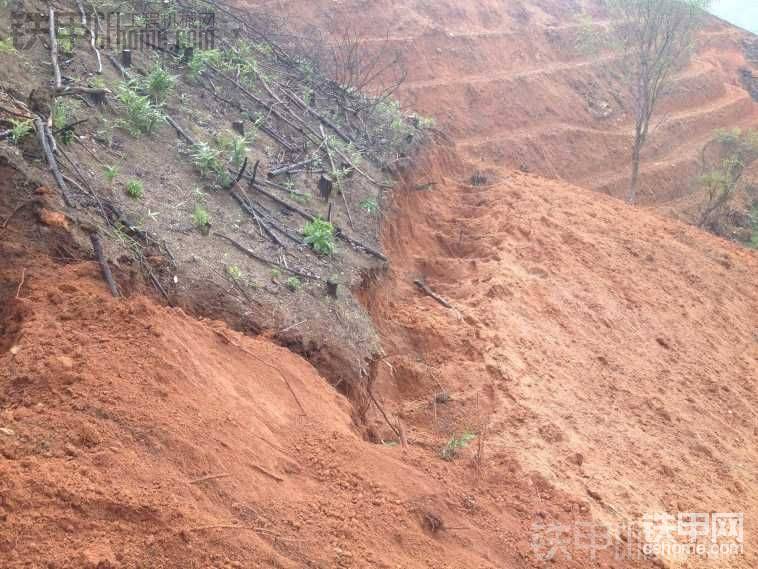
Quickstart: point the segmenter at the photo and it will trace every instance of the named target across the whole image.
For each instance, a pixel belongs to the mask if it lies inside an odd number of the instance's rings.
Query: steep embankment
[[[758,514],[755,443],[758,432],[755,332],[758,297],[752,284],[758,272],[755,254],[655,215],[630,209],[616,200],[523,173],[510,173],[504,182],[476,187],[464,181],[468,168],[438,157],[429,160],[396,198],[396,218],[386,229],[385,242],[394,264],[389,277],[376,283],[365,299],[379,327],[388,356],[385,365],[379,365],[376,385],[410,427],[410,439],[441,446],[452,433],[476,432],[485,439],[488,453],[511,455],[528,472],[578,499],[586,498],[595,517],[615,527],[654,512],[744,512],[746,520]],[[452,311],[419,294],[412,282],[419,277],[454,306]],[[754,567],[756,556],[750,551],[743,557],[711,566]],[[431,191],[415,190],[418,179],[437,183]],[[484,471],[495,476],[498,466],[487,463]],[[441,392],[449,402],[434,405]],[[755,543],[754,534],[748,530],[747,543]]]

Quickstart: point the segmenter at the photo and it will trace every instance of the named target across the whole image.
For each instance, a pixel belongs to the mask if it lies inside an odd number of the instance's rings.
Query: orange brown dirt
[[[35,202],[15,214],[0,243],[0,291],[3,309],[0,313],[0,545],[4,568],[163,568],[436,567],[540,567],[530,549],[530,529],[533,521],[590,522],[586,499],[569,497],[537,476],[522,471],[510,452],[489,452],[487,475],[478,481],[468,454],[456,465],[442,461],[419,440],[408,449],[368,443],[353,429],[349,404],[305,360],[266,340],[246,337],[215,321],[200,321],[138,295],[128,300],[111,299],[93,262],[77,260],[78,248],[61,229],[36,224],[41,205]],[[582,556],[562,567],[613,567],[609,554],[595,560]],[[15,192],[3,181],[3,197],[8,198]],[[3,167],[4,180],[15,180],[16,174]]]
[[[15,214],[0,240],[0,552],[5,567],[107,568],[356,567],[414,568],[629,567],[660,565],[655,560],[616,560],[605,550],[594,560],[584,551],[546,563],[535,556],[530,543],[534,523],[621,522],[649,512],[745,512],[746,555],[707,567],[758,567],[751,521],[758,517],[757,388],[758,264],[755,253],[656,214],[558,180],[513,171],[492,137],[548,119],[588,112],[570,91],[567,76],[583,67],[556,57],[538,72],[519,76],[509,88],[507,78],[444,84],[450,41],[472,42],[460,57],[483,76],[501,52],[486,45],[487,40],[516,48],[526,60],[552,49],[542,39],[571,8],[546,0],[538,2],[342,2],[335,21],[364,18],[394,23],[399,40],[430,51],[404,96],[449,129],[457,144],[431,147],[397,187],[382,239],[391,261],[387,275],[373,275],[357,293],[373,316],[387,354],[372,369],[374,392],[387,410],[401,419],[409,447],[367,443],[350,420],[350,406],[307,362],[264,339],[241,336],[217,321],[200,321],[137,294],[126,300],[110,299],[94,264],[85,260],[60,224],[41,225],[48,204],[36,202]],[[712,130],[710,108],[730,126],[756,110],[724,76],[711,80],[694,72],[692,110],[678,109],[681,129],[695,137]],[[585,162],[609,146],[566,137],[547,125],[560,142],[580,149],[571,162],[590,179],[605,180],[604,171]],[[0,214],[4,219],[23,199],[17,174],[4,166],[0,178]],[[468,431],[480,436],[451,463],[438,454],[451,435]],[[733,30],[719,25],[709,34],[735,58]],[[279,9],[321,17],[318,3],[276,2]],[[393,432],[375,415],[368,427],[375,441],[391,441]],[[413,280],[422,279],[454,307],[450,310],[420,293]],[[520,159],[540,171],[540,143]],[[621,170],[619,161],[597,159],[597,167]],[[482,185],[469,183],[478,169],[488,178]],[[471,155],[477,143],[491,155]],[[713,58],[730,70],[729,56]]]

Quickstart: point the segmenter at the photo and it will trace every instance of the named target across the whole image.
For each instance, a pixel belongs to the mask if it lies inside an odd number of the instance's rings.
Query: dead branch
[[[210,475],[198,478],[190,481],[189,484],[195,484],[207,481],[212,480],[229,477],[231,475],[227,473],[220,474]]]
[[[296,95],[280,85],[279,88],[287,97],[299,106],[307,113],[311,114],[324,124],[325,124],[335,132],[341,139],[347,143],[351,143],[355,144],[354,140],[343,132],[335,123],[312,108]]]
[[[68,195],[68,189],[60,171],[53,153],[49,139],[48,130],[40,117],[35,117],[34,122],[40,143],[46,158],[50,170],[55,180],[61,191],[61,194],[65,204],[70,207],[74,207]]]
[[[385,412],[374,396],[369,386],[367,384],[366,390],[371,400],[379,411],[382,416],[389,427],[395,432],[398,437],[398,441],[402,439],[401,432],[392,423],[387,416]]]
[[[222,234],[214,232],[214,235],[227,241],[233,245],[239,250],[248,256],[262,263],[276,267],[291,274],[305,278],[317,280],[323,280],[321,277],[292,269],[282,264],[264,258],[258,255],[235,240]]]
[[[332,169],[332,175],[336,180],[338,187],[338,191],[341,195],[345,206],[350,226],[354,229],[354,225],[342,182],[340,173],[336,170],[330,147],[325,135],[323,125],[319,125],[321,134],[325,142],[324,146]]]
[[[174,128],[181,138],[182,138],[192,146],[197,146],[197,142],[181,127],[178,124],[173,118],[166,114],[166,121]]]
[[[229,193],[240,205],[244,211],[253,217],[260,228],[280,247],[285,248],[285,244],[281,241],[268,225],[268,224],[259,217],[258,213],[247,200],[236,192],[233,191]]]
[[[284,480],[283,478],[271,472],[260,466],[255,464],[251,464],[252,467],[262,473],[278,482],[283,482]]]
[[[95,44],[95,34],[92,26],[87,26],[87,19],[83,4],[81,0],[76,0],[77,7],[79,11],[81,19],[81,25],[88,31],[90,38],[90,46],[95,54],[97,61],[97,74],[101,74],[103,70],[102,67],[102,63],[100,53]]]
[[[93,246],[94,253],[100,266],[103,277],[108,285],[111,292],[114,297],[119,297],[120,295],[116,284],[107,261],[104,256],[102,245],[99,236],[95,231],[90,234],[90,239]]]
[[[48,11],[49,36],[50,46],[50,53],[54,74],[54,85],[57,90],[62,88],[62,82],[61,73],[58,61],[58,46],[56,34],[55,17],[55,12],[51,4]]]
[[[288,538],[283,537],[274,532],[261,527],[241,525],[237,524],[216,524],[191,528],[187,530],[192,532],[216,529],[233,529],[246,530],[273,536],[276,539],[282,541],[298,542],[307,541],[302,539]]]
[[[303,406],[283,372],[277,367],[271,364],[247,349],[233,342],[221,332],[214,329],[214,332],[223,339],[226,343],[231,345],[242,351],[255,360],[277,372],[289,390],[304,416],[308,416]],[[271,475],[268,471],[267,474]]]
[[[417,279],[413,281],[416,286],[423,292],[435,300],[440,304],[446,307],[446,308],[453,309],[453,306],[429,288],[424,281],[420,279]]]
[[[109,60],[112,65],[119,71],[124,78],[130,79],[130,74],[112,54],[106,52],[106,56]]]
[[[314,162],[316,158],[311,158],[295,163],[286,165],[269,171],[267,175],[270,178],[278,176],[282,174],[289,173],[301,167],[306,166]]]
[[[22,271],[20,282],[18,286],[17,291],[15,297],[16,299],[20,299],[20,293],[22,288],[25,281],[25,278],[26,268],[23,268]]]

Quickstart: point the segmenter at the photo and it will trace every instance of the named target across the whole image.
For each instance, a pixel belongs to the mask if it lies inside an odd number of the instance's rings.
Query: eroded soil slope
[[[409,439],[439,449],[452,436],[472,431],[485,438],[487,450],[515,455],[525,470],[573,496],[589,498],[595,518],[614,524],[637,520],[649,512],[744,512],[747,520],[758,515],[756,382],[757,270],[756,254],[607,196],[511,169],[519,167],[618,194],[625,184],[629,138],[624,96],[617,96],[606,56],[581,57],[574,49],[578,3],[422,2],[342,3],[325,11],[288,2],[289,8],[337,25],[348,17],[370,42],[381,42],[382,23],[390,30],[390,41],[407,46],[411,70],[403,100],[438,119],[454,140],[416,163],[402,190],[395,191],[395,213],[383,236],[392,264],[388,277],[375,280],[363,297],[382,333],[386,357],[377,367],[376,388],[410,427]],[[692,66],[681,72],[662,110],[669,118],[653,139],[644,170],[646,202],[660,205],[686,193],[698,149],[714,128],[756,124],[756,104],[739,84],[737,68],[744,64],[739,31],[712,20],[703,32]],[[758,560],[749,545],[744,557],[711,562],[710,566],[755,567]],[[417,290],[419,278],[454,306],[449,310]],[[602,27],[602,13],[585,8]],[[754,531],[747,529],[746,543],[756,544]]]
[[[68,233],[66,217],[56,211],[54,193],[31,182],[13,168],[0,165],[0,212],[3,227],[0,242],[0,553],[3,568],[112,569],[140,568],[195,569],[337,567],[382,568],[540,568],[529,543],[533,522],[591,522],[586,498],[573,498],[554,488],[541,477],[524,472],[509,451],[487,453],[487,477],[478,478],[469,449],[453,464],[439,459],[437,447],[425,445],[415,434],[410,448],[367,443],[353,428],[350,405],[308,362],[263,338],[245,337],[216,321],[200,321],[137,294],[128,299],[112,299],[96,266]],[[553,567],[615,567],[607,552],[592,560],[582,553]]]
[[[466,168],[440,151],[415,173],[437,183],[431,191],[418,190],[415,178],[397,197],[395,221],[386,228],[385,243],[394,263],[389,278],[377,281],[365,298],[383,337],[387,357],[378,368],[377,387],[411,428],[409,439],[440,447],[453,435],[473,431],[485,439],[486,452],[514,455],[525,470],[572,496],[588,499],[595,518],[615,527],[653,512],[745,512],[745,520],[758,515],[758,452],[756,317],[758,297],[753,286],[758,270],[755,254],[656,215],[634,210],[614,199],[526,174],[500,172],[505,181],[484,187],[466,183]],[[451,310],[418,293],[413,280],[422,279],[453,306]],[[750,547],[744,557],[708,566],[754,567],[758,560]],[[498,473],[497,465],[485,462],[485,477]],[[746,543],[755,545],[755,533],[747,529]]]

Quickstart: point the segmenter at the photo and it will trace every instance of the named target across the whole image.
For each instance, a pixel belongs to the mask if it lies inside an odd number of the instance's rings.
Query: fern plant
[[[160,108],[152,103],[149,97],[145,95],[141,95],[137,92],[133,83],[123,83],[116,87],[116,97],[126,109],[126,120],[121,123],[134,136],[138,136],[144,134],[151,134],[161,123],[165,121],[165,117]]]
[[[9,137],[13,144],[20,144],[18,143],[33,130],[33,122],[30,120],[19,120],[11,119],[11,123],[13,124]]]
[[[158,104],[163,102],[174,88],[176,83],[176,77],[169,74],[164,68],[159,65],[155,65],[148,75],[141,81],[142,90],[147,93],[154,103]]]
[[[334,252],[334,228],[332,224],[324,220],[317,218],[306,224],[303,230],[305,238],[305,243],[309,244],[317,253],[324,255],[328,255]]]

